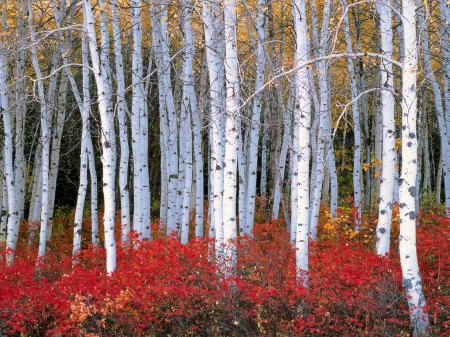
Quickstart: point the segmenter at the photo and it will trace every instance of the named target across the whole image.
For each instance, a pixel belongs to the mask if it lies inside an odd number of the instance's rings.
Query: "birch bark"
[[[225,247],[225,252],[224,256],[227,273],[231,273],[236,264],[236,254],[234,242],[237,234],[236,204],[237,182],[237,155],[239,151],[238,144],[238,139],[240,132],[238,124],[239,113],[240,91],[238,69],[237,48],[236,25],[236,5],[235,0],[224,0],[224,15],[225,29],[224,33],[225,41],[225,56],[224,63],[226,86],[225,117],[226,118],[225,129],[225,152],[223,206],[223,232]]]
[[[400,227],[399,242],[399,251],[403,280],[403,286],[407,296],[414,336],[428,336],[429,322],[428,315],[424,309],[426,304],[422,289],[422,283],[419,271],[416,246],[416,224],[415,199],[418,189],[416,185],[417,165],[417,134],[416,130],[417,118],[417,96],[416,88],[417,82],[418,60],[416,28],[415,0],[403,0],[402,5],[402,22],[404,31],[405,57],[403,62],[402,79],[402,163],[399,194]]]
[[[220,255],[222,249],[223,237],[223,207],[224,197],[223,195],[225,163],[223,162],[224,148],[223,138],[221,128],[221,115],[224,110],[223,101],[224,93],[225,89],[223,83],[223,64],[220,53],[221,52],[215,48],[220,44],[219,40],[223,38],[221,30],[222,24],[219,14],[216,10],[212,10],[210,0],[203,0],[202,18],[204,25],[206,57],[209,73],[209,83],[210,89],[209,93],[211,101],[210,112],[210,129],[211,163],[210,173],[211,181],[211,191],[210,202],[212,203],[211,214],[211,222],[215,225],[211,228],[210,237],[215,237],[215,243],[216,253]]]
[[[309,226],[310,237],[315,240],[317,236],[317,229],[320,206],[320,199],[324,175],[325,161],[325,146],[330,150],[329,144],[331,131],[329,112],[329,104],[327,76],[327,66],[325,61],[321,61],[317,63],[317,73],[319,88],[320,109],[318,113],[320,119],[318,133],[318,143],[316,151],[316,170],[311,175],[311,188]],[[317,32],[318,28],[314,2],[312,2],[312,23],[313,29],[314,45],[319,46],[316,51],[315,56],[322,57],[326,51],[326,40],[328,31],[331,1],[324,1],[324,9],[320,34]],[[328,155],[328,164],[331,160],[330,155]],[[330,213],[333,211],[330,208]]]
[[[301,279],[304,286],[306,287],[307,277],[304,272],[308,272],[308,240],[309,230],[308,226],[309,214],[309,192],[310,142],[311,108],[311,101],[309,93],[309,88],[308,71],[306,67],[302,67],[296,74],[297,85],[296,86],[296,101],[294,107],[294,132],[298,140],[298,155],[295,159],[297,162],[297,171],[292,173],[298,176],[297,191],[297,208],[292,208],[292,219],[296,213],[296,222],[291,222],[291,233],[295,230],[296,265],[299,279]],[[308,52],[308,32],[305,0],[294,0],[294,27],[296,35],[296,50],[294,56],[295,64],[299,64],[303,63],[307,60]]]
[[[181,132],[186,136],[185,143],[184,155],[185,171],[185,181],[183,193],[183,197],[181,221],[181,243],[187,243],[189,236],[189,227],[190,203],[193,180],[193,154],[192,133],[194,130],[194,147],[196,155],[196,178],[200,178],[201,188],[203,187],[202,170],[197,166],[203,164],[201,156],[200,121],[196,95],[194,87],[194,79],[192,66],[194,55],[194,43],[191,26],[191,14],[193,9],[187,0],[183,0],[182,5],[184,14],[183,21],[184,43],[186,49],[183,68],[183,93],[181,105]],[[197,194],[196,217],[197,218],[198,212],[202,212],[202,208],[198,203],[203,203],[203,196],[200,200]],[[196,237],[200,237],[202,234],[200,230],[201,225],[196,223]]]
[[[152,32],[153,46],[155,54],[155,59],[157,67],[160,110],[160,122],[163,140],[161,143],[161,151],[165,152],[165,163],[166,167],[162,169],[166,174],[162,181],[168,186],[164,187],[167,191],[167,204],[163,207],[167,209],[167,214],[163,215],[166,220],[168,234],[179,231],[179,225],[176,206],[177,202],[178,170],[178,155],[177,118],[175,111],[171,81],[170,60],[168,40],[167,10],[167,3],[156,1],[150,8],[152,23]]]
[[[101,64],[96,38],[95,21],[90,0],[83,0],[83,5],[85,21],[85,30],[87,35],[91,57],[93,70],[97,87],[99,112],[100,112],[102,131],[101,135],[102,151],[103,177],[104,211],[104,216],[103,220],[104,224],[105,245],[107,257],[106,265],[107,273],[112,273],[116,267],[116,244],[114,236],[115,204],[115,182],[116,160],[114,123],[109,94],[108,75]],[[108,33],[103,30],[102,35]]]
[[[19,222],[17,210],[17,205],[15,197],[15,189],[13,161],[13,136],[11,112],[9,105],[8,88],[8,68],[7,55],[5,50],[1,47],[0,52],[0,102],[3,119],[4,135],[3,157],[4,163],[4,172],[6,189],[3,190],[3,199],[5,200],[4,205],[7,205],[7,234],[6,243],[7,255],[6,260],[8,264],[12,263],[17,242],[19,229]]]
[[[134,184],[133,188],[134,192],[134,207],[133,224],[141,239],[150,239],[150,196],[148,166],[148,115],[145,111],[145,93],[143,77],[142,42],[142,2],[137,0],[131,0],[133,40],[132,71],[132,83],[133,87],[131,124],[132,128],[132,139],[134,179]]]
[[[265,59],[266,23],[266,15],[267,5],[266,0],[259,0],[258,3],[256,27],[257,33],[256,70],[255,90],[256,94],[253,103],[253,112],[250,129],[250,134],[249,138],[247,179],[246,194],[245,223],[240,222],[240,231],[250,235],[253,229],[254,222],[256,195],[257,165],[261,115],[262,103],[261,101],[263,92],[261,90],[264,83]]]
[[[128,237],[131,228],[130,209],[130,202],[128,176],[129,162],[129,155],[128,134],[126,110],[127,110],[125,98],[125,82],[121,35],[121,29],[119,21],[119,13],[118,9],[119,5],[117,0],[111,0],[111,22],[113,33],[113,37],[115,61],[115,65],[117,88],[117,101],[116,105],[119,130],[120,149],[119,178],[120,200],[121,210],[122,244],[128,242]]]
[[[361,182],[362,178],[361,151],[362,144],[361,143],[361,129],[359,105],[357,98],[358,92],[356,81],[356,75],[354,63],[352,58],[347,58],[347,66],[349,74],[351,93],[353,118],[354,140],[353,176],[354,196],[354,206],[357,211],[357,217],[355,220],[355,230],[359,230],[361,225],[361,216],[362,194]],[[344,16],[344,30],[346,42],[346,47],[347,53],[351,54],[353,51],[348,15]],[[346,0],[342,0],[342,5],[344,9],[347,8]]]
[[[28,2],[28,14],[30,38],[31,42],[32,64],[35,72],[37,85],[37,95],[41,110],[41,115],[40,119],[41,131],[40,141],[42,145],[41,167],[42,177],[42,193],[40,219],[40,233],[38,255],[38,260],[43,258],[46,250],[47,233],[49,224],[49,211],[50,181],[49,177],[50,157],[50,148],[51,132],[50,128],[51,122],[51,110],[45,94],[44,83],[43,77],[39,63],[36,45],[35,32],[33,27],[34,23],[33,11],[31,2]],[[53,73],[50,81],[48,93],[49,97],[53,97],[53,88],[56,84],[55,76]],[[56,57],[52,57],[52,71],[56,61]]]
[[[382,174],[380,182],[378,221],[376,231],[376,247],[378,255],[384,255],[390,252],[390,231],[392,218],[394,183],[396,160],[396,156],[395,143],[396,139],[395,126],[395,99],[393,93],[392,63],[381,60],[380,68],[381,72],[381,81],[382,89],[381,94],[382,134]],[[391,58],[393,54],[392,17],[391,1],[387,0],[377,4],[377,9],[380,20],[381,46],[382,51],[387,57]]]

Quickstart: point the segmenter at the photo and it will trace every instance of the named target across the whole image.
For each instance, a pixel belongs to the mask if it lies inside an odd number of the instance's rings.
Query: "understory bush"
[[[68,254],[54,249],[46,254],[45,260],[36,265],[36,248],[17,250],[14,263],[10,266],[0,263],[0,331],[2,336],[406,336],[410,334],[408,307],[401,283],[401,274],[397,252],[398,223],[394,221],[391,255],[384,257],[376,256],[373,247],[373,219],[363,221],[362,230],[357,233],[349,233],[348,227],[352,222],[352,209],[340,211],[337,219],[322,222],[318,241],[310,244],[309,260],[310,264],[308,287],[304,288],[298,284],[293,250],[283,221],[256,225],[252,237],[241,237],[237,242],[237,265],[233,273],[222,273],[210,251],[214,245],[210,240],[193,240],[184,246],[172,237],[161,237],[151,241],[139,242],[132,236],[133,247],[119,247],[117,269],[111,276],[105,273],[105,250],[94,247],[83,248],[73,260]],[[421,212],[417,236],[421,271],[433,337],[450,335],[450,235],[448,219],[433,212]]]

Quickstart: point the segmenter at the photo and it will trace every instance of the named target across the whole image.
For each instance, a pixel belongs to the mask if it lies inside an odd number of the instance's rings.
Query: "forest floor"
[[[376,216],[368,216],[362,219],[363,226],[359,232],[354,232],[354,210],[350,207],[343,207],[336,218],[331,220],[324,207],[321,215],[318,241],[310,242],[308,284],[306,288],[298,284],[295,267],[295,253],[289,242],[285,221],[281,220],[255,225],[253,238],[243,237],[236,242],[238,254],[237,266],[232,272],[218,271],[216,259],[211,259],[211,242],[207,240],[193,240],[187,245],[182,245],[172,237],[163,237],[155,225],[155,240],[138,243],[135,237],[131,237],[128,246],[117,246],[117,271],[109,276],[105,273],[105,250],[90,246],[90,219],[86,218],[83,224],[83,248],[74,259],[70,258],[73,232],[73,212],[61,215],[54,220],[53,237],[44,260],[36,267],[37,245],[28,246],[26,235],[33,224],[22,224],[20,244],[13,265],[0,264],[0,331],[3,336],[361,336],[407,336],[411,333],[407,303],[402,286],[398,252],[398,215],[394,215],[390,255],[381,258],[374,253]],[[450,336],[450,226],[442,207],[431,206],[422,210],[418,219],[417,244],[421,273],[431,327],[431,336]],[[116,234],[120,238],[120,225]]]

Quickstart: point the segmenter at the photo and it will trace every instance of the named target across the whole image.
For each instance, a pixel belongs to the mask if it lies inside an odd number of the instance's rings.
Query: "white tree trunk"
[[[382,88],[381,94],[382,134],[383,141],[382,148],[382,174],[380,182],[378,220],[376,231],[376,247],[378,255],[384,255],[390,252],[390,232],[392,217],[393,201],[393,197],[395,178],[396,155],[395,144],[396,139],[395,126],[395,104],[392,70],[392,63],[381,60],[380,66],[381,74],[381,80],[380,84]],[[393,54],[392,33],[392,10],[390,6],[390,1],[386,1],[377,5],[377,9],[380,19],[381,45],[381,49],[386,56],[391,58]]]
[[[255,95],[253,103],[253,112],[250,129],[248,155],[247,181],[245,202],[246,206],[245,223],[240,219],[240,231],[245,234],[251,234],[254,224],[256,194],[257,166],[258,156],[258,147],[259,143],[262,97],[263,92],[261,90],[264,83],[265,59],[265,48],[266,34],[265,30],[266,14],[265,6],[267,5],[265,0],[259,0],[258,3],[256,27],[258,40],[257,40],[256,63]]]
[[[88,167],[89,153],[92,149],[89,148],[90,142],[89,117],[89,96],[81,99],[73,75],[68,68],[70,80],[80,111],[82,119],[82,136],[81,143],[80,166],[80,181],[74,221],[74,233],[73,254],[77,252],[81,248],[82,228],[83,213],[86,194],[88,186]],[[83,88],[89,88],[89,72],[87,54],[87,43],[86,39],[83,39],[82,44],[82,52],[83,68],[82,72],[83,76]],[[96,191],[91,190],[91,195],[96,195]]]
[[[193,148],[195,163],[195,211],[195,238],[203,238],[204,207],[204,182],[203,167],[204,163],[203,159],[202,142],[202,115],[203,111],[199,108],[197,104],[193,104],[195,109],[191,111],[193,128]],[[193,98],[196,99],[195,92]],[[200,88],[203,88],[202,84]]]
[[[36,150],[34,162],[33,175],[33,180],[30,205],[28,220],[32,222],[35,222],[39,220],[39,215],[41,211],[42,187],[42,176],[41,167],[42,147],[39,142],[35,150]],[[30,236],[34,237],[34,233],[31,231]]]
[[[320,198],[324,176],[325,160],[324,155],[325,149],[325,145],[328,144],[328,150],[333,146],[330,144],[331,132],[328,90],[327,75],[327,69],[326,62],[321,61],[317,63],[317,73],[319,88],[319,98],[320,102],[318,114],[320,119],[318,133],[318,142],[315,159],[316,170],[311,175],[311,190],[310,205],[309,228],[310,236],[314,241],[317,236],[317,229],[320,206]],[[330,2],[325,0],[320,37],[317,31],[318,27],[315,11],[315,5],[313,1],[311,5],[312,11],[312,24],[313,28],[314,44],[317,48],[315,56],[320,57],[324,56],[326,51],[326,43],[328,35],[328,31],[330,11]]]
[[[267,145],[268,137],[267,132],[268,134],[267,126],[266,128],[263,124],[261,132],[262,133],[261,148],[261,168],[260,189],[260,193],[262,197],[268,196],[267,195]],[[265,114],[263,115],[267,116],[269,112],[268,113],[268,108],[265,109]],[[264,120],[267,121],[266,117]]]
[[[143,77],[142,42],[142,2],[137,0],[131,0],[133,39],[132,72],[132,83],[133,87],[131,125],[132,125],[132,132],[134,181],[134,210],[133,221],[134,227],[142,239],[150,239],[150,196],[148,166],[148,117],[145,107],[145,91]]]
[[[3,191],[3,199],[8,202],[4,203],[7,207],[7,237],[6,248],[8,253],[6,259],[8,264],[12,263],[17,242],[19,229],[19,220],[17,210],[17,205],[15,195],[15,187],[13,161],[13,134],[11,113],[9,105],[8,88],[8,66],[7,55],[3,49],[0,52],[0,98],[1,110],[3,118],[4,138],[3,155],[4,167],[3,165],[6,187]]]
[[[101,135],[102,153],[103,175],[104,213],[103,221],[104,225],[105,245],[107,256],[106,268],[108,273],[112,273],[116,267],[116,244],[114,236],[115,216],[115,177],[116,165],[115,136],[113,114],[108,95],[109,91],[107,74],[102,67],[97,47],[95,27],[95,21],[90,0],[83,0],[85,23],[85,30],[87,35],[92,62],[92,66],[96,81],[98,96],[98,106],[100,114],[102,130]],[[102,30],[102,35],[108,33]]]
[[[90,135],[87,139],[88,158],[91,188],[91,241],[93,245],[97,247],[99,244],[98,219],[98,182],[95,164],[95,159],[93,147],[92,142]],[[84,93],[83,96],[88,97],[86,93]]]
[[[416,224],[415,199],[418,189],[416,185],[417,165],[417,134],[416,130],[417,118],[417,96],[416,87],[417,83],[418,61],[415,8],[415,0],[403,0],[402,5],[402,22],[404,31],[405,53],[402,75],[402,166],[400,179],[401,183],[399,192],[400,204],[400,221],[399,252],[403,278],[403,285],[407,296],[414,336],[424,336],[428,335],[429,322],[428,315],[424,310],[426,304],[422,289],[422,283],[419,271],[416,246]]]
[[[354,132],[354,149],[353,168],[354,206],[357,211],[357,217],[355,220],[355,230],[359,230],[361,225],[362,190],[361,185],[362,176],[361,139],[360,114],[358,100],[357,101],[358,92],[356,80],[356,74],[353,59],[348,58],[348,69],[350,82],[351,92]],[[346,49],[348,54],[353,52],[348,15],[344,15],[344,29],[347,48]],[[342,0],[342,5],[344,9],[347,8],[346,0]]]
[[[225,247],[225,262],[226,272],[230,273],[234,267],[236,262],[236,255],[235,246],[232,242],[236,237],[237,233],[236,204],[237,180],[237,156],[239,151],[238,144],[238,139],[240,131],[238,124],[239,113],[240,93],[239,77],[238,70],[236,24],[236,5],[235,0],[224,0],[224,7],[225,34],[225,57],[224,62],[226,85],[225,118],[226,118],[225,135],[225,155],[223,205],[223,232]]]
[[[14,71],[14,76],[18,79],[15,84],[15,107],[16,111],[15,116],[15,156],[14,160],[15,174],[16,201],[19,222],[24,216],[25,199],[26,185],[26,176],[27,164],[24,152],[25,138],[24,128],[27,109],[25,100],[26,92],[24,77],[25,73],[26,52],[26,48],[21,48],[15,55],[16,61]],[[18,21],[20,26],[19,30],[20,34],[25,34],[26,28],[26,24],[24,12],[23,3]]]
[[[447,217],[450,217],[450,155],[448,152],[450,145],[449,141],[450,135],[450,125],[448,118],[450,111],[450,66],[447,62],[443,62],[443,68],[444,72],[443,77],[443,83],[442,92],[444,100],[443,105],[445,108],[445,114],[443,113],[440,117],[440,111],[436,109],[441,137],[441,146],[444,142],[446,147],[442,147],[442,176],[444,180],[444,194]],[[448,59],[450,56],[450,44],[448,40],[450,36],[450,32],[448,28],[448,24],[441,24],[441,35],[443,38],[441,42],[442,53],[443,59]],[[449,22],[450,18],[450,10],[445,2],[439,3],[441,23]],[[433,81],[434,75],[432,78],[433,72],[429,72],[429,76],[434,93],[436,85],[438,87],[437,81]],[[441,125],[444,119],[445,123],[446,129],[445,136],[441,129]],[[435,105],[437,102],[435,96]],[[424,58],[425,56],[425,50],[424,52]],[[428,57],[429,62],[429,54]]]
[[[45,93],[43,76],[41,72],[36,48],[35,33],[33,27],[34,24],[33,13],[31,2],[28,2],[29,26],[30,36],[31,42],[32,64],[35,72],[38,92],[37,94],[41,109],[41,116],[40,120],[41,128],[41,135],[40,140],[42,148],[41,162],[42,184],[42,194],[40,220],[40,234],[38,254],[38,259],[43,259],[46,249],[47,233],[49,222],[49,209],[50,187],[49,171],[50,157],[50,148],[51,132],[50,128],[51,122],[51,109],[47,101]],[[49,95],[52,97],[53,87],[56,83],[51,78],[49,88]],[[54,66],[56,57],[52,58],[52,70]],[[55,75],[52,74],[54,80]]]
[[[221,20],[218,11],[212,11],[209,0],[203,0],[202,18],[204,23],[204,27],[206,51],[206,56],[209,73],[210,99],[211,103],[210,110],[210,119],[211,169],[210,173],[211,181],[211,191],[210,202],[212,202],[211,220],[210,235],[216,238],[215,242],[216,252],[218,255],[222,249],[223,237],[223,207],[224,197],[223,192],[225,163],[223,162],[224,148],[221,126],[221,116],[224,110],[223,101],[224,96],[223,73],[223,63],[220,55],[216,50],[220,37]]]
[[[187,243],[189,236],[190,205],[191,193],[193,182],[193,155],[192,132],[197,133],[194,136],[194,147],[196,152],[200,152],[196,155],[196,166],[202,164],[201,151],[201,136],[199,127],[200,121],[194,84],[193,68],[192,70],[194,54],[194,43],[191,26],[191,18],[192,8],[187,0],[183,0],[182,5],[184,14],[183,21],[184,43],[186,49],[183,68],[183,92],[181,106],[181,132],[185,137],[184,146],[185,182],[183,192],[183,197],[181,221],[181,243]],[[200,237],[202,234],[199,227],[204,225],[201,223],[196,226],[196,237]],[[196,168],[196,177],[202,177],[202,171]],[[197,203],[203,203],[202,196],[200,200],[197,194]],[[201,212],[203,207],[199,208],[196,207],[196,211]],[[201,179],[201,188],[203,188],[203,179]],[[180,140],[180,147],[184,144]]]
[[[49,184],[49,189],[50,193],[49,198],[49,223],[53,220],[54,207],[55,203],[56,188],[60,157],[60,152],[62,136],[65,121],[66,111],[66,100],[68,81],[68,77],[66,72],[62,72],[59,81],[59,85],[57,94],[55,98],[56,104],[55,110],[56,114],[56,118],[52,126],[52,137],[50,161]],[[47,241],[50,240],[52,232],[52,226],[50,223],[47,233]]]
[[[0,222],[1,220],[0,227],[0,242],[5,243],[7,239],[7,223],[8,219],[7,215],[8,211],[8,201],[7,188],[6,181],[3,177],[1,180],[1,193],[2,191],[1,207]],[[0,167],[4,168],[4,162],[3,155],[0,163]],[[4,149],[2,152],[4,153]]]
[[[85,199],[88,186],[88,154],[91,149],[89,147],[90,140],[89,121],[90,104],[89,89],[89,76],[88,47],[86,38],[82,38],[82,72],[83,100],[81,97],[73,74],[69,66],[69,50],[71,46],[69,39],[65,39],[61,46],[61,52],[67,78],[71,85],[73,93],[81,115],[82,121],[81,150],[80,159],[80,181],[74,219],[74,229],[73,246],[72,255],[81,249],[82,225]],[[53,0],[52,2],[53,11],[57,24],[58,28],[61,28],[63,18],[65,14],[65,7],[58,10]]]
[[[168,39],[167,4],[158,2],[157,5],[152,5],[150,9],[152,21],[152,36],[158,75],[158,83],[160,110],[160,123],[162,135],[164,139],[161,145],[161,152],[167,152],[165,156],[165,166],[166,175],[163,180],[167,185],[167,215],[165,215],[168,234],[179,231],[177,203],[178,169],[178,143],[177,118],[175,112],[171,81],[170,60]]]
[[[306,67],[302,67],[296,74],[296,99],[294,111],[294,133],[298,139],[298,155],[295,159],[297,162],[297,171],[293,173],[296,174],[298,180],[297,187],[297,209],[293,208],[291,218],[296,213],[296,222],[291,221],[291,233],[295,230],[296,266],[298,275],[305,287],[308,277],[303,273],[308,271],[308,240],[309,230],[308,226],[309,214],[309,179],[310,157],[310,136],[311,114],[311,103],[309,86],[308,71]],[[295,64],[301,64],[308,60],[308,29],[306,19],[306,5],[305,0],[294,0],[294,27],[296,35],[296,50],[294,56]]]
[[[285,174],[286,160],[288,148],[292,146],[291,142],[292,138],[292,129],[291,125],[292,121],[292,115],[294,99],[293,86],[291,88],[288,100],[287,108],[285,108],[283,112],[284,130],[282,144],[279,156],[278,164],[275,183],[274,189],[273,202],[273,208],[272,213],[273,219],[278,219],[279,214],[279,210],[281,198],[283,191],[283,187]]]
[[[117,117],[119,129],[120,148],[119,179],[121,213],[122,239],[122,244],[126,244],[129,240],[128,236],[131,228],[130,209],[130,202],[129,189],[130,185],[128,181],[129,157],[128,132],[127,125],[127,120],[126,112],[127,110],[125,98],[125,83],[124,68],[122,52],[121,29],[119,21],[118,6],[117,0],[111,0],[111,21],[113,32],[113,37],[115,60],[115,66],[117,86]]]

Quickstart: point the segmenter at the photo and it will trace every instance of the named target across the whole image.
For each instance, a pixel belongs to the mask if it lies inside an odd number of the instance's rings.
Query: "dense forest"
[[[0,295],[0,332],[10,335],[126,335],[167,335],[244,336],[323,335],[425,336],[449,334],[450,259],[445,258],[450,242],[450,5],[444,0],[299,0],[199,1],[177,0],[2,0],[1,7],[0,63],[1,147],[0,230],[2,283]],[[30,300],[27,288],[34,289],[34,300]]]

